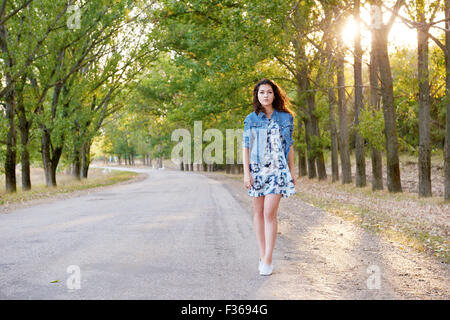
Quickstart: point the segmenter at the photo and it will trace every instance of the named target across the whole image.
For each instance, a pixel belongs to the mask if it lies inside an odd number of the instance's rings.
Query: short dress
[[[251,187],[248,191],[248,195],[254,197],[264,196],[270,194],[280,194],[286,198],[296,193],[292,178],[284,152],[283,147],[286,144],[283,137],[280,132],[280,128],[276,122],[269,119],[269,124],[267,130],[267,141],[264,153],[264,158],[261,164],[250,162],[250,172],[253,179],[253,183]]]

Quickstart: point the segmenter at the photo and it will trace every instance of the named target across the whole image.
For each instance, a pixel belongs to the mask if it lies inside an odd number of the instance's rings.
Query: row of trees
[[[0,59],[3,79],[0,97],[4,112],[1,125],[2,158],[8,191],[15,191],[15,168],[18,155],[21,161],[23,190],[30,189],[29,168],[31,160],[41,159],[48,186],[56,185],[55,173],[59,163],[72,164],[74,177],[87,176],[90,146],[95,136],[102,135],[104,153],[125,156],[132,163],[135,156],[140,155],[147,159],[170,157],[173,144],[171,134],[177,128],[193,128],[194,121],[202,121],[203,130],[214,128],[222,130],[243,127],[242,119],[251,111],[251,88],[259,80],[265,76],[279,82],[288,93],[296,112],[295,146],[300,174],[311,178],[326,179],[325,150],[330,149],[332,180],[352,183],[350,152],[354,150],[356,158],[355,185],[366,186],[365,156],[370,152],[374,190],[383,189],[382,168],[382,152],[386,153],[387,187],[390,192],[401,192],[399,154],[404,148],[418,151],[419,196],[431,196],[431,149],[444,150],[445,199],[450,198],[449,135],[449,0],[401,0],[394,1],[322,0],[264,0],[132,1],[81,1],[75,8],[70,1],[25,0],[21,2],[3,0],[0,9]],[[388,39],[395,19],[418,30],[417,51],[413,52],[403,47],[392,53]],[[365,53],[358,33],[350,47],[342,40],[342,28],[352,16],[358,29],[370,31],[372,43]],[[361,9],[371,11],[370,21],[361,20]],[[192,141],[208,147],[208,140]],[[440,28],[439,35],[431,31]]]
[[[265,1],[160,1],[158,9],[153,12],[153,20],[159,26],[150,32],[161,59],[151,74],[138,86],[132,112],[145,115],[164,129],[166,141],[170,141],[170,132],[177,128],[192,128],[194,121],[202,120],[203,128],[242,128],[242,120],[251,110],[251,88],[262,77],[272,78],[286,89],[296,110],[296,148],[300,174],[311,178],[326,179],[324,148],[331,149],[331,165],[332,181],[353,182],[350,152],[354,149],[356,161],[355,184],[360,187],[367,185],[365,156],[369,153],[372,165],[372,190],[383,189],[382,152],[386,153],[387,189],[392,192],[402,192],[399,152],[406,149],[415,150],[418,157],[419,196],[431,196],[431,149],[443,150],[445,186],[445,199],[450,199],[449,102],[449,1],[402,0],[390,1],[276,0],[269,3]],[[389,34],[396,19],[418,31],[416,53],[403,47],[393,53],[389,51]],[[359,31],[350,47],[342,40],[342,28],[351,16],[358,30],[365,28],[371,35],[371,45],[367,52],[363,51]],[[362,21],[360,9],[370,10],[370,21]],[[173,144],[165,143],[166,156],[170,156],[170,149]],[[439,36],[434,36],[436,29],[441,30]]]
[[[1,120],[1,154],[7,192],[16,192],[16,165],[20,160],[22,175],[22,190],[31,190],[30,164],[41,162],[45,172],[46,186],[56,186],[56,170],[61,161],[72,166],[73,176],[78,179],[87,177],[90,160],[90,148],[94,137],[100,134],[105,119],[124,107],[126,94],[138,83],[139,76],[154,58],[154,53],[151,49],[145,31],[148,27],[147,12],[151,6],[147,1],[136,1],[132,2],[95,0],[91,1],[60,1],[40,0],[12,1],[2,0],[0,4],[0,64],[2,79],[0,95],[3,116]]]

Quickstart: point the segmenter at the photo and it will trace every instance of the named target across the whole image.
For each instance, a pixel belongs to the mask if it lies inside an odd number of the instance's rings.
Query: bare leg
[[[265,255],[265,239],[264,216],[264,201],[265,195],[260,197],[255,197],[253,200],[253,221],[257,240],[259,249],[259,255],[261,260],[263,260]]]
[[[265,264],[272,264],[272,256],[275,244],[277,233],[277,213],[279,205],[280,200],[283,195],[275,194],[270,194],[265,196],[264,205],[264,218],[265,240],[265,256],[263,260]]]

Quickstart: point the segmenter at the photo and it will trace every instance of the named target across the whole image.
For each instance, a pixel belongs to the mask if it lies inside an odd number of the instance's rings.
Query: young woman
[[[254,111],[245,118],[244,122],[243,145],[244,184],[248,191],[248,195],[253,197],[254,226],[259,249],[260,260],[259,265],[259,271],[261,275],[271,275],[273,270],[272,258],[277,232],[277,212],[281,197],[288,197],[295,193],[295,182],[293,148],[293,125],[294,113],[288,107],[289,102],[284,92],[277,84],[267,79],[262,79],[253,89],[253,105]]]

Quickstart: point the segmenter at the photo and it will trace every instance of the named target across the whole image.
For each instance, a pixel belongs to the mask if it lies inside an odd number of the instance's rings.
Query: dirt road
[[[281,199],[279,210],[279,232],[274,255],[276,270],[269,281],[265,282],[260,292],[263,297],[271,299],[450,299],[450,267],[434,257],[419,253],[409,248],[386,241],[351,223],[305,203],[296,196]],[[240,180],[227,177],[220,173],[208,173],[203,174],[224,184],[235,198],[250,212],[252,208],[252,201]]]

